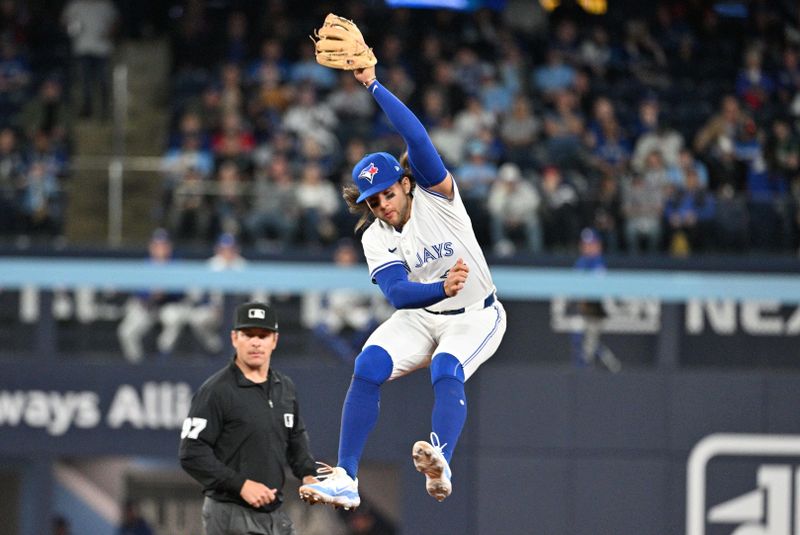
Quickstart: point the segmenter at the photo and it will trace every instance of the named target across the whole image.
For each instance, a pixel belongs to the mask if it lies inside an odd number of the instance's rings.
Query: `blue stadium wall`
[[[425,494],[421,476],[414,471],[409,458],[410,444],[428,434],[431,394],[425,372],[385,386],[381,419],[367,448],[364,459],[397,464],[401,475],[402,534],[428,533],[433,525],[440,534],[562,534],[595,533],[653,535],[684,532],[687,458],[691,450],[703,437],[720,432],[771,434],[800,433],[796,409],[800,401],[800,377],[796,373],[695,371],[691,372],[627,371],[618,375],[506,363],[501,352],[467,385],[471,413],[453,465],[455,490],[452,497],[440,505]],[[180,422],[173,402],[147,398],[146,389],[166,389],[171,400],[182,384],[195,388],[216,367],[122,366],[51,365],[45,374],[32,368],[15,364],[0,366],[3,392],[59,392],[63,396],[96,395],[97,418],[80,416],[67,427],[41,415],[10,425],[7,407],[0,445],[0,456],[17,459],[20,467],[39,467],[50,458],[119,454],[176,456]],[[274,364],[294,376],[301,393],[302,409],[319,458],[334,461],[338,437],[339,408],[351,374],[344,366],[321,368],[295,366],[278,358]],[[713,491],[719,502],[757,487],[755,469],[732,478],[718,477]],[[42,512],[40,495],[36,510]]]

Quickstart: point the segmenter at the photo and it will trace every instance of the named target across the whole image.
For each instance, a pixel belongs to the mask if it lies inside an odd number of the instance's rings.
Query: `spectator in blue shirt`
[[[685,185],[683,189],[675,186],[673,194],[667,199],[664,209],[664,216],[670,243],[675,243],[677,236],[687,240],[690,250],[695,251],[704,249],[708,245],[707,241],[713,232],[713,223],[716,209],[714,197],[703,188],[700,182],[698,174],[694,168],[689,168],[685,175]]]
[[[762,66],[762,55],[760,50],[756,48],[750,48],[745,53],[743,69],[738,74],[735,82],[736,94],[744,103],[754,111],[762,109],[768,102],[775,91],[775,84],[771,76],[765,73]]]
[[[569,89],[573,86],[575,78],[575,69],[568,64],[564,63],[562,53],[554,47],[547,51],[547,60],[546,64],[534,70],[532,81],[532,85],[539,91],[549,96],[559,91]]]

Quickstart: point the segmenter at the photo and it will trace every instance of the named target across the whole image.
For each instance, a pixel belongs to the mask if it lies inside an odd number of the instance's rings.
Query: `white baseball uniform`
[[[397,311],[370,336],[364,346],[376,345],[385,349],[394,361],[390,380],[430,364],[433,355],[444,352],[454,355],[462,364],[466,380],[497,350],[506,329],[506,315],[502,304],[496,299],[495,290],[487,263],[475,236],[469,216],[453,179],[453,200],[418,185],[414,191],[410,218],[401,231],[379,220],[374,221],[363,234],[362,242],[371,277],[388,266],[403,265],[408,272],[408,279],[415,282],[432,283],[445,280],[448,270],[461,258],[470,269],[464,288],[457,294],[424,309],[402,309]]]

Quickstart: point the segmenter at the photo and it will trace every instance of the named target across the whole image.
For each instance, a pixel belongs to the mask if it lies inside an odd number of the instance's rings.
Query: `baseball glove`
[[[327,15],[322,27],[314,32],[314,37],[316,61],[321,65],[342,70],[355,70],[370,67],[377,64],[377,60],[371,48],[366,45],[362,34],[355,23],[350,20],[340,17],[331,13]]]

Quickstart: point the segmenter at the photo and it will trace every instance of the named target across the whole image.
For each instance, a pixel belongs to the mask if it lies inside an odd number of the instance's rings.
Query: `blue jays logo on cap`
[[[371,162],[370,162],[369,166],[365,168],[359,173],[358,177],[367,180],[372,183],[374,175],[378,173],[379,169]]]
[[[352,173],[352,177],[360,192],[357,202],[361,202],[371,196],[385,190],[390,187],[403,176],[403,170],[399,163],[391,154],[384,152],[370,153],[364,157],[354,166]]]

